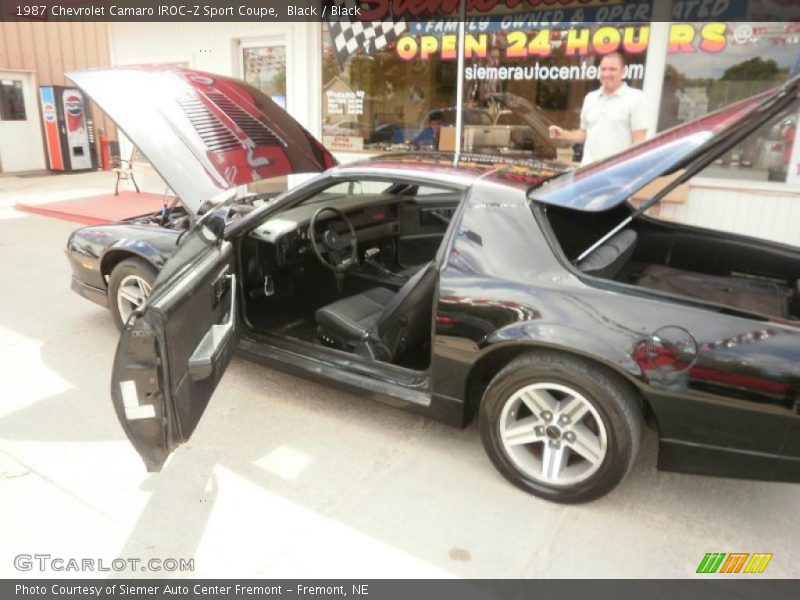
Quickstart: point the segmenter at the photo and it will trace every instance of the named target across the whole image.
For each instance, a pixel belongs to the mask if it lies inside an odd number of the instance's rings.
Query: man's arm
[[[647,130],[645,129],[638,130],[632,131],[632,140],[634,145],[645,141],[646,137]]]
[[[563,140],[578,143],[584,143],[586,138],[586,131],[583,129],[567,130],[555,125],[551,125],[549,128],[549,135],[551,139],[558,140]]]

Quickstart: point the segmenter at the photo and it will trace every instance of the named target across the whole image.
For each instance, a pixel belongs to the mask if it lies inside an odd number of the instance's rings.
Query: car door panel
[[[189,260],[166,277],[160,277],[150,299],[139,316],[130,320],[120,338],[112,378],[112,399],[124,429],[150,471],[160,470],[172,450],[190,438],[233,354],[238,338],[236,327],[237,292],[234,257],[231,242],[209,242],[197,257],[184,257],[179,250],[173,260]]]

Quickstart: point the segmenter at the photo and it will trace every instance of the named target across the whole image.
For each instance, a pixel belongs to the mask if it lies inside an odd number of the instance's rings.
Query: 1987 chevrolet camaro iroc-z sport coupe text
[[[185,69],[146,65],[76,73],[69,76],[117,122],[181,199],[175,213],[75,231],[68,243],[75,291],[112,307],[123,325],[112,377],[112,399],[122,426],[149,470],[159,470],[173,450],[190,437],[235,349],[250,359],[334,384],[458,427],[477,417],[486,454],[508,480],[532,494],[559,502],[582,502],[604,495],[622,480],[634,462],[645,421],[657,430],[661,469],[778,481],[800,481],[800,251],[795,247],[652,219],[644,211],[769,120],[798,112],[798,80],[674,129],[607,160],[568,173],[546,163],[494,164],[442,155],[390,156],[338,167],[329,152],[262,93],[241,81]],[[320,173],[276,199],[209,202],[241,185],[266,177],[302,172]],[[668,174],[662,189],[636,209],[628,201],[634,192]]]

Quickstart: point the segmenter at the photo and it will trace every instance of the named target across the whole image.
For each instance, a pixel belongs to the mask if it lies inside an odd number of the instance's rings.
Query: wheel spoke
[[[540,441],[542,441],[542,436],[536,433],[535,429],[536,417],[527,417],[513,423],[509,426],[503,429],[501,433],[502,438],[505,443],[510,446],[522,445]]]
[[[543,389],[526,389],[520,394],[520,398],[526,405],[530,409],[533,414],[538,416],[544,412],[553,412],[557,405],[556,399],[547,391]]]
[[[143,299],[140,290],[131,285],[120,288],[119,293],[121,297],[131,303],[137,308]]]
[[[569,396],[561,401],[559,414],[563,416],[567,416],[572,423],[579,423],[589,411],[588,405],[584,399],[578,396]]]
[[[555,445],[547,442],[544,447],[544,451],[542,457],[542,476],[546,479],[552,481],[557,481],[566,467],[569,453],[569,449],[565,445],[561,444]]]
[[[582,424],[577,424],[571,430],[575,437],[568,445],[577,453],[592,464],[596,464],[602,460],[604,452],[599,438]]]

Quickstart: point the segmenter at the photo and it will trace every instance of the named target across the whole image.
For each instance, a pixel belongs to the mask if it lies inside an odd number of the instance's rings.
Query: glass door
[[[286,82],[286,42],[284,37],[239,42],[239,56],[242,79],[266,94],[283,109],[287,109]],[[248,185],[249,191],[260,193],[278,193],[287,190],[287,177],[279,177],[255,183]]]
[[[284,40],[241,43],[241,55],[243,75],[243,79],[269,96],[275,102],[286,110],[286,46]]]

